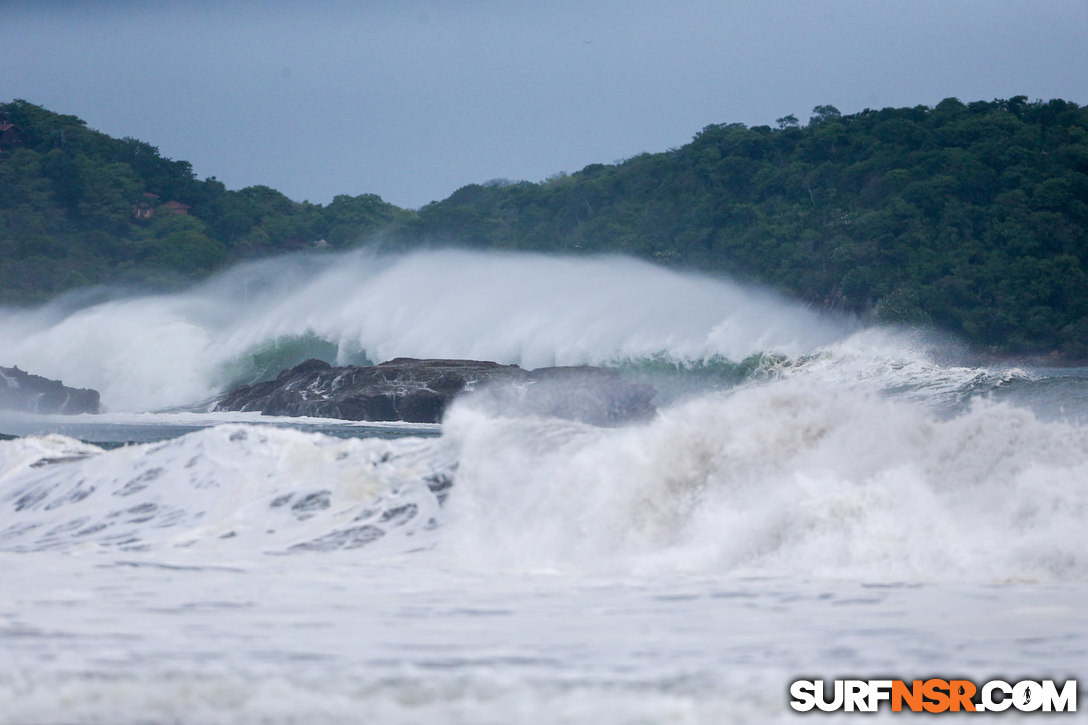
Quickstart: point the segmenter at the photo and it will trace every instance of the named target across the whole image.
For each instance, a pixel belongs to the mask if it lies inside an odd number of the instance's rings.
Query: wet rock
[[[556,416],[602,425],[614,424],[653,415],[653,388],[625,380],[612,371],[591,367],[556,367],[527,371],[517,366],[485,361],[399,358],[373,366],[334,367],[314,359],[282,372],[275,380],[240,386],[218,398],[215,409],[235,411],[258,411],[267,415],[308,416],[371,421],[439,422],[453,400],[470,394],[484,404],[517,413]]]

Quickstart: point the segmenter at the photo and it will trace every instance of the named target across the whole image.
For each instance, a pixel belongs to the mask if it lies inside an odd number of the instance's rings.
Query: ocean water
[[[65,417],[1,414],[0,486],[0,723],[416,723],[756,723],[792,720],[788,688],[793,679],[879,678],[1064,679],[1088,677],[1088,370],[973,364],[960,345],[919,330],[874,329],[816,313],[762,291],[618,258],[580,259],[438,251],[401,257],[347,256],[276,260],[241,267],[185,294],[140,296],[102,291],[34,310],[0,310],[0,362],[102,391],[105,415]],[[658,387],[658,416],[627,427],[601,428],[461,401],[438,426],[388,425],[205,412],[214,393],[315,355],[338,362],[378,361],[399,355],[480,358],[526,365],[597,363]]]

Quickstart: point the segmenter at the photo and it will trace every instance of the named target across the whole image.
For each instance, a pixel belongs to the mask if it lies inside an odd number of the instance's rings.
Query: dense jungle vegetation
[[[0,107],[27,138],[0,148],[0,302],[33,301],[72,287],[101,282],[169,283],[198,277],[238,259],[311,246],[323,238],[332,249],[371,240],[381,231],[383,244],[399,250],[437,244],[582,254],[624,253],[683,268],[724,273],[770,285],[815,304],[885,321],[932,324],[1000,354],[1059,352],[1072,359],[1088,355],[1088,109],[1063,100],[1035,101],[1019,96],[1004,100],[883,109],[844,115],[832,106],[818,106],[806,124],[788,115],[774,126],[708,125],[682,148],[638,156],[614,165],[597,164],[538,183],[499,181],[469,185],[417,211],[400,210],[375,196],[338,197],[328,206],[294,202],[266,186],[230,191],[213,178],[199,182],[186,162],[164,159],[152,145],[130,139],[117,140],[87,129],[82,121],[18,101]],[[189,205],[189,214],[172,213],[160,207],[170,200]],[[157,209],[147,220],[133,215],[142,203]]]
[[[327,206],[295,202],[273,189],[260,185],[232,192],[214,177],[198,181],[189,162],[165,159],[154,146],[131,138],[117,139],[87,128],[83,120],[17,100],[0,106],[0,119],[16,127],[19,141],[0,144],[0,303],[37,302],[66,290],[102,283],[174,288],[239,260],[313,247],[321,239],[330,248],[343,248],[411,215],[374,195],[338,196]]]

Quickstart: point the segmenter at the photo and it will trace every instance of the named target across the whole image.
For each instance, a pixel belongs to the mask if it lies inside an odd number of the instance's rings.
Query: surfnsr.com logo
[[[1077,680],[1067,680],[1060,687],[1052,680],[1027,680],[1011,683],[1001,680],[992,680],[980,685],[968,680],[925,679],[923,680],[835,680],[830,683],[820,680],[797,680],[790,685],[791,706],[795,711],[806,712],[816,709],[823,711],[875,712],[886,702],[894,713],[904,711],[934,713],[957,712],[1000,712],[1010,710],[1025,712],[1075,712],[1077,708]]]

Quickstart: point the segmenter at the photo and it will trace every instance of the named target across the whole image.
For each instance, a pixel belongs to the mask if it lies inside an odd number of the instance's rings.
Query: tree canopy
[[[188,163],[163,158],[154,146],[129,138],[118,140],[86,128],[85,122],[20,101],[0,105],[0,116],[19,127],[21,142],[0,145],[0,302],[32,302],[85,284],[137,282],[176,286],[240,259],[309,247],[319,240],[341,249],[382,234],[386,244],[400,250],[436,244],[583,254],[624,253],[678,267],[725,273],[770,285],[817,305],[884,321],[933,324],[1002,354],[1059,351],[1069,357],[1088,358],[1088,109],[1063,100],[1034,101],[1020,97],[967,103],[949,97],[934,107],[873,109],[845,116],[832,105],[817,105],[806,125],[791,114],[778,119],[775,126],[709,125],[681,148],[639,155],[617,164],[596,164],[542,182],[472,184],[415,212],[396,208],[373,195],[339,196],[326,206],[293,201],[271,188],[257,186],[230,192],[215,177],[198,181]]]
[[[189,162],[165,159],[154,146],[131,138],[115,139],[89,128],[77,117],[58,114],[21,100],[0,104],[0,119],[15,125],[19,139],[0,145],[0,303],[36,302],[60,292],[92,284],[135,284],[174,288],[241,259],[308,248],[323,239],[332,248],[349,246],[411,215],[373,195],[339,196],[327,206],[295,202],[270,187],[256,186],[230,192],[216,178],[197,179]]]

